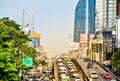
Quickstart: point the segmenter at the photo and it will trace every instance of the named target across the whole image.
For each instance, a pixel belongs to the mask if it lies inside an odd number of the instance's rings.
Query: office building
[[[95,3],[96,0],[79,0],[79,1],[76,7],[75,11],[75,15],[74,28],[74,42],[79,42],[80,40],[80,34],[83,34],[81,35],[86,34],[94,34],[95,32],[95,5],[96,1]]]

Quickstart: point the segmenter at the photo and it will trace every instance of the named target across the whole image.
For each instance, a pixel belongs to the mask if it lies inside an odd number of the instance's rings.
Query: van
[[[59,70],[60,73],[66,73],[67,71],[66,67],[60,67]]]

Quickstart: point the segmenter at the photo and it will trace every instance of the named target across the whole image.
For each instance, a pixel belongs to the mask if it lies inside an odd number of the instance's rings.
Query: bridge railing
[[[114,78],[115,79],[118,81],[120,81],[118,77],[107,68],[103,63],[95,61],[95,63],[96,63],[103,68],[103,69],[111,74],[112,74],[112,75]]]
[[[83,76],[82,76],[84,80],[85,81],[89,81],[89,79],[79,64],[76,60],[77,59],[71,59],[71,60],[75,65],[80,72]]]

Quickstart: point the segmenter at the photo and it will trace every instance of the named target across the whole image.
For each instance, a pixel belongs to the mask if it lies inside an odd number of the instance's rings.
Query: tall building
[[[96,29],[103,29],[101,28],[109,29],[113,27],[114,26],[115,26],[116,12],[116,0],[96,0]]]
[[[115,26],[116,12],[116,0],[96,0],[96,28],[101,28],[105,27],[103,28],[109,29],[113,27],[114,26]]]
[[[105,8],[104,17],[105,21],[104,26],[105,27],[108,29],[114,26],[115,25],[116,15],[116,0],[104,0]]]
[[[116,0],[96,0],[96,34],[99,33],[98,38],[102,38],[100,37],[102,34],[103,44],[103,61],[107,60],[106,52],[111,52],[113,48],[112,44],[113,45],[112,41],[113,43],[112,38],[112,29],[115,25],[116,17]]]
[[[74,42],[79,42],[80,40],[80,34],[94,34],[95,30],[95,5],[96,1],[95,3],[96,0],[79,0],[75,10],[75,14],[74,29]]]
[[[105,16],[103,16],[104,12],[103,14],[104,10],[104,3],[103,5],[104,1],[105,0],[96,0],[96,21],[95,26],[96,24],[95,28],[96,26],[96,31],[100,30],[103,26],[104,21],[103,17]]]

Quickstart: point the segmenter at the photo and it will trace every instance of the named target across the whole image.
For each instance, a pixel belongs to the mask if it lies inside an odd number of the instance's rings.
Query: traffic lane
[[[92,69],[90,70],[95,70],[98,76],[98,79],[97,80],[95,79],[92,80],[94,81],[106,81],[106,79],[104,79],[103,75],[106,73],[102,68],[98,66],[95,64],[94,64]],[[97,66],[97,68],[95,67]],[[107,81],[109,81],[108,79]]]
[[[98,79],[93,79],[93,81],[111,81],[108,79],[104,79],[104,77],[103,77],[106,72],[106,71],[103,70],[100,66],[95,63],[93,64],[93,68],[87,68],[87,66],[88,62],[83,62],[83,60],[79,60],[79,64],[80,64],[84,71],[90,79],[90,70],[95,70],[96,71],[98,75]],[[96,67],[96,66],[98,66],[97,70]]]
[[[90,73],[88,69],[87,70],[87,66],[88,62],[83,62],[83,60],[79,60],[78,62],[81,67],[84,71],[87,76],[89,77],[89,73]]]
[[[90,76],[90,72],[91,70],[95,70],[97,73],[96,69],[92,68],[87,68],[88,62],[84,62],[83,60],[79,60],[79,64],[84,71],[88,78],[90,79],[91,77]],[[92,81],[103,81],[102,78],[95,78],[97,79],[92,79]]]
[[[99,77],[99,73],[102,73],[97,71],[99,70],[97,68],[96,70],[96,65],[94,65],[94,63],[92,68],[87,68],[87,66],[88,62],[84,63],[82,65],[84,64],[85,68],[84,67],[86,74],[87,72],[88,77],[91,78],[90,73],[92,71],[96,71],[98,78],[92,79],[92,81],[104,81],[103,78]]]
[[[102,81],[106,81],[115,80],[113,76],[112,75],[112,79],[104,79],[104,74],[107,73],[104,69],[103,71],[103,68],[97,64],[95,63],[93,68],[96,69],[98,73],[99,77],[99,79],[100,77]],[[97,69],[96,68],[96,66],[98,66]]]

